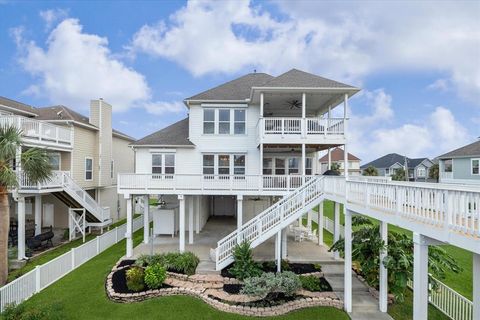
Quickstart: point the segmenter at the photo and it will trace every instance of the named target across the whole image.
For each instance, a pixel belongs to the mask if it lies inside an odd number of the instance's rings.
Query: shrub
[[[286,271],[290,271],[290,267],[289,260],[285,259],[282,259],[281,262],[281,270]]]
[[[25,308],[24,304],[17,305],[15,304],[11,304],[7,305],[4,311],[0,316],[0,319],[11,320],[55,320],[66,319],[65,315],[63,311],[63,305],[56,303],[52,303],[54,304],[42,305],[37,307],[33,307]]]
[[[159,264],[163,266],[168,270],[186,274],[190,275],[194,274],[198,265],[200,261],[196,255],[191,252],[177,253],[179,252],[171,252],[167,253],[150,255],[142,255],[136,260],[135,265],[142,267],[146,267],[150,265]]]
[[[145,288],[144,275],[144,269],[140,267],[136,266],[135,266],[126,271],[126,284],[128,289],[137,292],[142,290]]]
[[[297,290],[301,289],[301,283],[299,277],[292,272],[288,271],[276,274],[272,273],[264,273],[259,276],[255,277],[246,278],[241,293],[246,295],[259,297],[265,300],[273,300],[277,298],[279,294],[283,294],[287,297],[293,296]]]
[[[301,276],[299,277],[302,285],[302,288],[309,291],[320,291],[321,287],[320,284],[320,280],[318,277],[312,276]]]
[[[315,270],[320,271],[318,272],[322,271],[322,267],[321,264],[317,263],[316,262],[313,266]]]
[[[164,282],[166,278],[166,268],[160,264],[155,264],[147,266],[145,270],[144,281],[147,287],[151,289],[157,289],[161,287]]]
[[[247,278],[258,276],[262,273],[261,269],[258,263],[253,260],[252,251],[249,242],[245,241],[235,246],[233,254],[234,258],[234,263],[233,267],[229,270],[231,274],[235,276],[238,280],[243,280]]]

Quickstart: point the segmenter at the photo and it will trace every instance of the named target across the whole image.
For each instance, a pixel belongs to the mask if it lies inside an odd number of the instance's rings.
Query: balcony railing
[[[64,174],[66,175],[70,175],[70,171],[52,171],[51,176],[46,181],[39,183],[32,183],[28,178],[24,171],[19,171],[21,172],[17,172],[17,179],[19,186],[20,190],[35,190],[54,189],[58,189],[63,187],[63,178]]]
[[[281,117],[269,117],[259,119],[259,125],[260,135],[300,135],[304,136],[309,135],[344,135],[344,118],[329,118],[325,119],[315,118],[303,118]]]
[[[183,192],[196,191],[288,191],[296,189],[313,176],[290,175],[286,176],[262,175],[224,175],[180,174],[118,174],[118,192],[125,193],[146,190],[162,192],[163,191],[179,191]]]
[[[47,122],[37,120],[16,115],[5,115],[0,117],[0,125],[3,126],[9,125],[14,126],[22,131],[22,135],[26,141],[37,144],[66,147],[72,147],[73,143],[73,137],[71,129],[51,124]]]

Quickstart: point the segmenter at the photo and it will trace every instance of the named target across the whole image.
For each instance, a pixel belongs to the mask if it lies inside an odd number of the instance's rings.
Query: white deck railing
[[[33,270],[7,284],[0,288],[0,312],[4,311],[6,306],[13,303],[18,304],[47,287],[92,258],[125,238],[126,229],[126,225],[124,224],[109,231],[82,245],[77,247],[46,263],[38,266]],[[133,231],[136,231],[143,227],[143,216],[133,219]]]
[[[344,123],[345,119],[341,118],[328,118],[324,119],[320,118],[310,118],[288,117],[268,117],[259,119],[258,126],[258,133],[260,136],[271,135],[301,135],[305,136],[310,135],[344,135]]]
[[[2,115],[0,118],[0,126],[12,125],[21,130],[24,138],[27,141],[35,144],[52,145],[63,147],[72,147],[73,143],[73,131],[69,128],[59,126],[43,121],[16,115]]]
[[[314,176],[288,175],[279,176],[269,175],[213,175],[191,174],[118,174],[118,185],[117,183],[119,193],[138,190],[169,191],[187,192],[198,191],[261,191],[265,190],[284,191],[290,191],[299,187]]]
[[[51,176],[48,180],[41,183],[34,184],[30,181],[24,171],[17,172],[17,177],[19,185],[19,192],[27,192],[35,190],[45,190],[62,189],[98,219],[100,223],[107,222],[110,220],[110,208],[100,206],[96,200],[91,197],[88,193],[79,186],[76,183],[71,177],[69,171],[53,171]]]

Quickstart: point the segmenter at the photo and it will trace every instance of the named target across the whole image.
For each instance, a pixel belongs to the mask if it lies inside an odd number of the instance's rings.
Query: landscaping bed
[[[311,274],[316,274],[321,272],[321,267],[319,264],[309,263],[293,263],[286,260],[282,260],[282,271],[291,271],[296,274],[300,275]],[[266,261],[258,263],[259,267],[262,272],[276,272],[277,270],[276,263],[273,261]],[[228,278],[237,278],[230,271],[234,264],[232,264],[221,270],[221,276]]]

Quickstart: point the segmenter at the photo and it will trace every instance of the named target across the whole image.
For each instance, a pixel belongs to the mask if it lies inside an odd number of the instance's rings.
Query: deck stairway
[[[283,229],[317,205],[324,199],[323,188],[324,177],[314,177],[293,191],[284,196],[282,199],[241,226],[241,228],[234,231],[219,241],[215,250],[216,270],[220,270],[227,266],[233,262],[233,250],[236,244],[243,241],[249,241],[252,248],[256,247]]]
[[[110,207],[102,207],[84,190],[71,178],[69,172],[63,171],[54,171],[50,179],[40,184],[33,184],[29,182],[25,175],[21,171],[19,174],[19,193],[35,193],[50,192],[69,207],[72,208],[85,208],[86,212],[86,216],[87,226],[98,227],[103,227],[111,224],[110,211]]]

